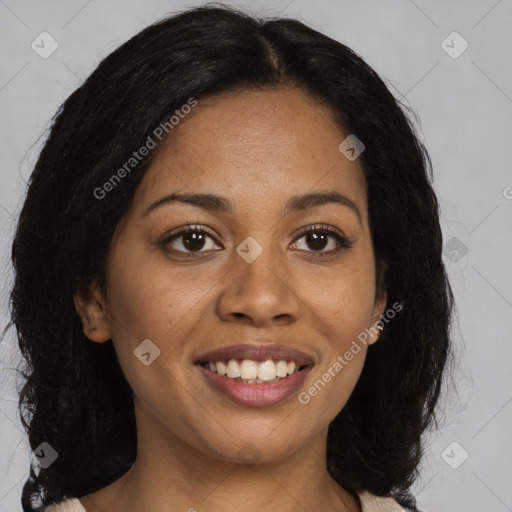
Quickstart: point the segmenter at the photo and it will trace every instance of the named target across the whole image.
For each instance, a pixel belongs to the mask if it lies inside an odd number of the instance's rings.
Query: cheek
[[[170,265],[160,258],[139,257],[125,247],[113,255],[109,271],[108,308],[111,335],[119,362],[132,387],[137,394],[144,394],[147,400],[152,401],[153,388],[160,389],[165,381],[167,390],[177,387],[176,380],[187,379],[191,369],[186,363],[189,350],[191,332],[203,321],[205,305],[212,298],[207,290],[215,291],[215,285],[219,280],[219,272],[191,272],[190,267],[170,269]],[[141,343],[148,338],[155,347],[145,342],[158,356],[149,366],[145,367],[135,355],[140,352]],[[160,376],[154,381],[154,373]],[[123,257],[117,257],[121,254],[127,255]]]
[[[170,332],[183,322],[199,314],[201,300],[207,300],[207,292],[214,284],[214,272],[191,272],[190,267],[170,269],[170,265],[160,258],[139,258],[134,256],[119,258],[114,255],[111,266],[109,284],[109,312],[112,319],[113,331],[124,337],[127,330],[138,339],[152,338],[163,341],[168,339]]]
[[[373,268],[373,260],[369,257],[358,257],[350,260],[342,267],[323,276],[316,275],[314,280],[302,278],[302,288],[306,293],[308,307],[316,318],[317,328],[325,334],[326,342],[316,373],[309,385],[298,398],[299,402],[311,410],[312,416],[318,421],[330,422],[345,405],[358,381],[365,361],[367,346],[357,338],[371,325],[375,294],[375,276]]]
[[[168,268],[163,268],[148,258],[126,257],[118,259],[114,252],[109,272],[108,308],[112,339],[121,368],[134,393],[135,402],[178,432],[186,432],[186,402],[195,403],[199,397],[193,396],[180,385],[186,378],[187,369],[177,354],[183,355],[183,345],[187,343],[186,335],[191,323],[197,323],[198,308],[194,308],[208,289],[191,280],[190,270],[181,274],[170,273]],[[150,352],[145,364],[141,353]],[[145,340],[150,340],[152,344],[140,345]],[[182,411],[171,415],[171,411]],[[145,347],[143,352],[139,347]]]
[[[327,365],[319,370],[306,388],[297,395],[298,407],[302,408],[301,416],[304,420],[304,426],[306,430],[316,431],[319,425],[329,425],[345,406],[359,379],[364,362],[365,354],[365,348],[349,362],[345,361],[345,365],[339,370],[341,363],[337,361],[339,365],[335,364],[336,358]]]
[[[316,274],[313,280],[303,274],[302,279],[302,288],[305,292],[305,299],[309,309],[322,321],[326,335],[333,345],[340,350],[361,332],[370,325],[375,299],[375,276],[372,261],[367,264],[356,264],[344,266],[323,275]]]

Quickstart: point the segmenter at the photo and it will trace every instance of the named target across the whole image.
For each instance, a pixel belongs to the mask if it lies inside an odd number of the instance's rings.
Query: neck
[[[118,480],[98,492],[80,499],[87,512],[96,512],[134,510],[151,510],[157,512],[176,510],[192,512],[223,512],[227,510],[239,510],[242,503],[244,512],[275,510],[286,512],[304,510],[328,512],[341,511],[361,512],[358,499],[337,484],[328,473],[326,467],[326,447],[327,431],[322,431],[305,446],[281,459],[263,464],[251,464],[222,460],[199,451],[175,436],[162,426],[138,421],[137,458],[131,469]]]

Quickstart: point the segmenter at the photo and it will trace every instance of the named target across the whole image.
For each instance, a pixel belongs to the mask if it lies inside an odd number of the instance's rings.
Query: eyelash
[[[337,231],[325,225],[313,225],[302,230],[297,236],[294,243],[310,233],[319,233],[326,234],[335,238],[339,245],[337,249],[325,252],[313,251],[305,251],[308,252],[313,253],[314,257],[323,257],[338,253],[344,250],[352,248],[353,244],[353,240],[341,234]],[[185,234],[194,233],[198,233],[206,235],[213,239],[218,246],[219,243],[213,233],[207,229],[198,227],[198,225],[188,224],[177,232],[163,239],[159,244],[164,249],[173,241]],[[187,257],[196,255],[206,251],[194,251],[188,252],[172,250],[172,251],[187,255]]]

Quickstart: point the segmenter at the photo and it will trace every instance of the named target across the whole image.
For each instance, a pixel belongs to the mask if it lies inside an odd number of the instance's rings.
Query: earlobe
[[[379,295],[375,303],[374,308],[374,313],[372,318],[372,322],[370,328],[370,336],[367,344],[372,344],[377,342],[384,328],[384,324],[381,320],[382,316],[384,315],[387,302],[387,292],[383,290]]]
[[[106,303],[99,287],[95,281],[89,288],[81,288],[77,290],[73,297],[76,312],[80,318],[82,323],[84,334],[92,341],[99,343],[103,343],[111,338],[107,317]]]

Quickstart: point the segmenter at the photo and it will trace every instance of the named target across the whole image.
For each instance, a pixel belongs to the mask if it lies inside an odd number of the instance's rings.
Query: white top
[[[364,491],[358,495],[361,502],[362,512],[407,512],[394,499],[389,497],[387,498],[378,497],[366,491]],[[69,498],[60,502],[51,504],[44,509],[44,512],[87,512],[85,508],[82,505],[78,498]]]

